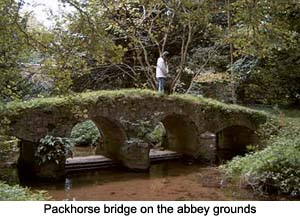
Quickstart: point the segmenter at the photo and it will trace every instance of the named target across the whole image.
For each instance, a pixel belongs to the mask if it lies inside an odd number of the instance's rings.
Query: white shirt
[[[166,76],[168,72],[168,66],[165,60],[161,57],[159,57],[157,61],[156,74],[156,78],[166,77]]]

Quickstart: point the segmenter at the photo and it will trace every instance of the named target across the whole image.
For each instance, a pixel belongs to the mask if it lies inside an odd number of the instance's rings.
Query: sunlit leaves
[[[236,51],[236,56],[242,54],[257,56],[263,58],[269,55],[273,50],[281,51],[289,49],[296,46],[299,41],[299,32],[294,31],[291,27],[289,21],[291,11],[300,8],[300,3],[290,0],[284,1],[280,3],[274,0],[269,1],[263,0],[238,0],[231,4],[229,9],[232,13],[234,18],[234,27],[232,32],[230,32],[229,38],[229,42],[231,42],[235,45]]]

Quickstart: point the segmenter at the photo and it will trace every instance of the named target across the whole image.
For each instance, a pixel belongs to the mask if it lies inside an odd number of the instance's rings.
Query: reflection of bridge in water
[[[70,172],[78,171],[95,170],[97,169],[111,167],[119,165],[111,159],[101,155],[92,155],[90,156],[79,157],[69,158],[67,159],[65,165],[65,169],[67,173]],[[150,162],[159,162],[163,161],[170,160],[178,159],[182,157],[182,154],[173,151],[167,150],[163,150],[151,149],[149,154],[149,158]]]
[[[165,149],[170,150],[189,157],[212,163],[216,162],[217,153],[221,152],[225,159],[245,152],[248,145],[255,145],[259,142],[256,132],[260,124],[266,123],[267,118],[265,114],[239,106],[225,104],[214,100],[184,95],[161,95],[153,91],[141,90],[123,90],[121,91],[104,91],[84,93],[64,98],[59,97],[39,99],[21,103],[12,103],[0,110],[0,118],[10,120],[10,135],[17,137],[20,141],[20,151],[19,166],[27,175],[34,176],[52,177],[64,175],[65,164],[55,167],[55,162],[51,161],[45,166],[40,166],[35,159],[35,153],[41,139],[47,135],[58,137],[70,137],[71,129],[78,123],[88,119],[93,121],[99,130],[103,138],[103,142],[99,143],[96,148],[96,155],[102,155],[125,167],[136,169],[148,169],[150,163],[149,154],[150,148],[148,143],[132,142],[137,136],[135,129],[142,122],[151,122],[152,126],[162,122],[166,132],[166,141],[161,145]],[[214,143],[209,134],[214,134]]]

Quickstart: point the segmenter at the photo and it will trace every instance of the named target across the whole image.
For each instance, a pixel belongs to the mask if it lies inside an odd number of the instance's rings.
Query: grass
[[[168,97],[173,98],[201,105],[204,105],[211,108],[228,112],[236,112],[248,114],[253,115],[264,118],[268,116],[266,112],[253,109],[238,105],[232,104],[227,104],[213,99],[201,97],[197,97],[192,95],[184,94],[175,94]]]

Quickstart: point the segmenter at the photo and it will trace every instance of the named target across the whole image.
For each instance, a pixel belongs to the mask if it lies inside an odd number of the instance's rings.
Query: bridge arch
[[[120,159],[120,153],[121,148],[125,143],[127,139],[127,135],[122,125],[116,120],[101,116],[96,116],[91,118],[91,120],[95,123],[99,130],[103,139],[103,141],[98,143],[96,150],[96,154],[99,155],[103,155],[109,157],[113,159],[118,160]]]
[[[185,115],[173,113],[165,116],[160,120],[163,124],[166,131],[167,140],[161,145],[166,149],[179,152],[184,154],[187,155],[192,156],[199,143],[198,140],[198,129],[196,124],[186,115]]]
[[[251,146],[249,145],[256,146],[259,142],[259,141],[258,137],[253,129],[247,126],[243,125],[235,124],[231,124],[233,125],[228,125],[219,129],[215,132],[216,136],[216,146],[217,162],[222,163],[223,161],[232,159],[234,156],[241,155],[245,154],[247,151],[247,146]]]
[[[18,162],[20,172],[32,173],[33,178],[37,172],[39,176],[43,176],[45,174],[41,174],[45,169],[41,168],[35,161],[35,153],[40,139],[48,135],[63,137],[71,137],[71,132],[75,125],[86,120],[90,120],[94,122],[98,129],[103,140],[97,144],[96,150],[96,154],[101,154],[119,162],[120,156],[120,149],[125,142],[127,137],[122,125],[116,120],[101,116],[96,116],[84,118],[75,118],[71,115],[65,117],[58,112],[54,117],[46,115],[42,112],[36,113],[27,115],[17,121],[12,123],[12,132],[15,131],[14,135],[20,139],[20,154]],[[65,173],[59,166],[58,168],[57,175],[61,176]],[[29,118],[31,127],[24,127],[28,121]],[[43,117],[43,121],[38,120]]]

